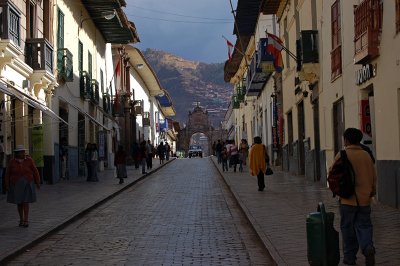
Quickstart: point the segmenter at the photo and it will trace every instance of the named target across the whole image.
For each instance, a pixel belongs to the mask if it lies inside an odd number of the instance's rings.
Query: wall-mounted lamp
[[[87,20],[91,20],[101,18],[105,18],[103,19],[109,20],[113,19],[116,15],[116,11],[114,10],[110,11],[105,11],[101,12],[101,15],[97,17],[90,17],[82,19],[81,18],[80,24],[80,28],[82,28],[83,22]]]

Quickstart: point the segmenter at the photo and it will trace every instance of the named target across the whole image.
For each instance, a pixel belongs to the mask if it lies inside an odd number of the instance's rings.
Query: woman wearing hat
[[[23,145],[17,145],[15,151],[14,159],[11,160],[6,170],[5,180],[7,193],[7,202],[17,204],[20,219],[19,226],[24,227],[28,227],[29,225],[28,221],[29,215],[29,203],[35,202],[36,200],[35,183],[38,190],[40,187],[40,176],[33,160],[25,154],[25,149]]]

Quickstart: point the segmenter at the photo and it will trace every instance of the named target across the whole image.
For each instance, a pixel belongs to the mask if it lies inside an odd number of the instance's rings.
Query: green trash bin
[[[327,266],[338,265],[340,260],[339,243],[339,236],[338,232],[334,228],[334,213],[330,212],[326,213],[324,204],[321,201],[318,206],[317,212],[310,213],[307,217],[306,223],[307,235],[307,253],[309,264],[314,266],[320,265]]]

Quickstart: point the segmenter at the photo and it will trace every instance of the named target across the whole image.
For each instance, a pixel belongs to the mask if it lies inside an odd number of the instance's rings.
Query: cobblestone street
[[[268,253],[233,198],[212,162],[208,159],[188,159],[176,160],[107,202],[32,248],[13,260],[9,265],[206,265],[274,265]]]

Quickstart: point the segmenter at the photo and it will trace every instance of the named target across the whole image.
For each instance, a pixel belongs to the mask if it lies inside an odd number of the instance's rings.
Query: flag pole
[[[237,33],[237,37],[239,41],[241,50],[245,50],[243,49],[243,45],[239,30],[237,23],[235,12],[233,8],[232,0],[229,0],[230,5],[231,9],[231,12],[234,19],[234,25]],[[243,56],[245,60],[246,66],[247,68],[249,65],[249,63],[247,57],[244,53],[240,51],[234,46],[237,51]]]
[[[281,46],[284,51],[288,53],[289,56],[293,58],[293,59],[297,61],[297,56],[292,53],[288,48],[281,43],[280,44]],[[267,36],[267,38],[269,34],[267,30],[265,32]]]
[[[234,44],[233,46],[234,50],[235,50],[239,53],[244,56],[244,55],[239,49],[238,50]],[[228,42],[230,42],[223,34],[222,37],[223,38]]]

